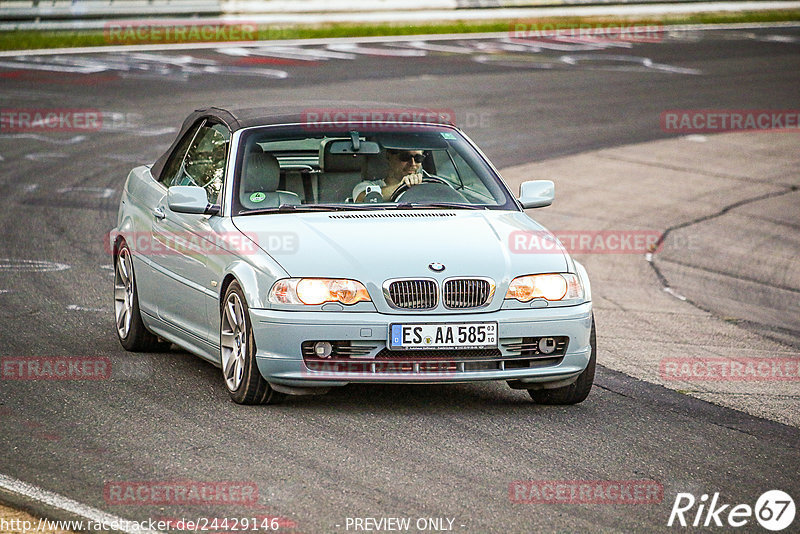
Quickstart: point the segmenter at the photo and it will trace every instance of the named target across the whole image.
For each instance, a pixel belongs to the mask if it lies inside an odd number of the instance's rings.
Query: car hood
[[[424,210],[388,211],[326,212],[240,216],[234,219],[234,224],[257,243],[260,248],[270,255],[293,277],[331,277],[356,279],[380,287],[386,279],[408,277],[428,277],[440,279],[456,276],[490,276],[500,285],[517,275],[568,271],[566,254],[559,250],[533,254],[513,251],[513,240],[519,233],[542,236],[545,229],[522,212],[493,211]],[[446,269],[438,274],[428,267],[431,263],[442,263]]]

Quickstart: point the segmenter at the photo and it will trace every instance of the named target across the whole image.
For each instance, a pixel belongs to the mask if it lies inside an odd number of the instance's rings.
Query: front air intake
[[[387,301],[392,308],[414,310],[429,310],[435,308],[438,303],[438,287],[436,281],[431,279],[404,279],[390,281],[384,285]]]
[[[453,309],[466,309],[479,308],[489,304],[494,294],[495,287],[493,282],[490,279],[464,278],[446,280],[443,289],[443,301],[446,308]]]

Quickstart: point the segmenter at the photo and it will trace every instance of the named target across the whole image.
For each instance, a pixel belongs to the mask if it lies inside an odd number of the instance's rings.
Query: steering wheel
[[[437,176],[428,174],[426,173],[423,178],[422,183],[413,187],[418,187],[426,183],[435,183],[447,185],[449,187],[451,187],[449,183],[443,179]],[[397,202],[398,198],[408,190],[411,187],[404,183],[397,187],[390,198],[390,202]]]

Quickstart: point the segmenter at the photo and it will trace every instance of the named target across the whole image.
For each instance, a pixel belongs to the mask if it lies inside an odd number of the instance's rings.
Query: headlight
[[[344,279],[300,278],[291,278],[277,281],[270,290],[268,299],[271,303],[282,304],[294,304],[317,305],[327,302],[337,302],[348,305],[363,301],[372,301],[365,287],[359,281]]]
[[[556,301],[560,300],[582,298],[583,292],[579,279],[575,274],[551,274],[529,275],[515,278],[510,285],[505,298],[518,300],[526,303],[534,298],[543,298],[550,301]]]

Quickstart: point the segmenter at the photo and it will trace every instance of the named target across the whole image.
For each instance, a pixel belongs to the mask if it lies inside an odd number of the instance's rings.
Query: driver
[[[427,154],[420,150],[399,150],[387,149],[388,173],[384,180],[366,180],[359,183],[354,188],[352,197],[355,202],[363,202],[367,193],[367,189],[380,187],[380,192],[383,199],[389,199],[397,188],[404,184],[410,187],[423,183],[422,164]]]

